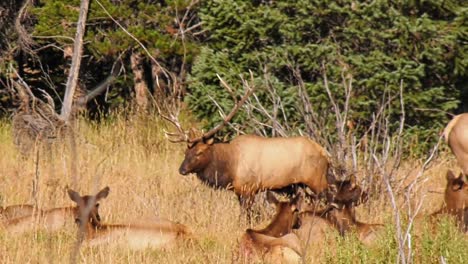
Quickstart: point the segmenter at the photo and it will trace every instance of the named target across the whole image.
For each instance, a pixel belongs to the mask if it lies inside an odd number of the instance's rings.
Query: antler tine
[[[227,124],[228,124],[233,117],[240,108],[247,100],[249,96],[253,93],[254,89],[247,85],[246,91],[240,101],[236,101],[235,105],[231,111],[224,119],[221,123],[217,125],[212,129],[205,133],[200,137],[193,139],[189,139],[188,141],[189,143],[193,143],[201,141],[204,139],[209,138],[212,136]],[[227,92],[232,91],[232,88],[218,76],[218,77],[223,85],[229,91]],[[234,99],[235,100],[235,96]]]
[[[164,130],[165,136],[170,142],[175,143],[184,142],[188,142],[188,138],[187,134],[182,128],[177,118],[174,118],[171,114],[171,117],[165,115],[161,113],[160,109],[158,108],[159,115],[164,119],[166,120],[175,126],[177,130],[177,132],[168,132]],[[174,139],[170,137],[172,137],[177,137]]]

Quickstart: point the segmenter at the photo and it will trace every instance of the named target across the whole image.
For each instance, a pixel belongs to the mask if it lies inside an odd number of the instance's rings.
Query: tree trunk
[[[67,81],[65,95],[61,111],[61,119],[65,121],[69,120],[71,113],[74,93],[77,85],[79,72],[80,68],[83,44],[83,38],[85,31],[85,24],[89,7],[89,0],[83,0],[81,1],[79,17],[77,25],[77,29],[75,37],[73,51],[72,64],[70,68],[70,72]]]
[[[134,78],[135,99],[137,105],[140,110],[146,110],[148,106],[148,87],[144,79],[143,58],[141,54],[137,52],[133,52],[130,59],[131,61],[131,68],[133,72]]]

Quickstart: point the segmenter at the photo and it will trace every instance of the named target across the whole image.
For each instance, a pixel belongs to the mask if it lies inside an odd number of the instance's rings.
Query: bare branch
[[[89,0],[81,0],[80,11],[75,38],[73,52],[72,63],[66,86],[66,90],[61,112],[61,120],[68,121],[70,117],[73,100],[73,96],[77,85],[80,66],[83,49],[83,37],[85,32],[86,22],[89,5]]]

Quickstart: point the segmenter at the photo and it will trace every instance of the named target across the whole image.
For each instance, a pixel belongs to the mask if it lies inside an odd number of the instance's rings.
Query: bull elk
[[[18,204],[20,205],[15,205],[7,206],[3,208],[0,208],[0,221],[5,221],[10,220],[16,218],[28,216],[33,214],[35,209],[34,206],[27,204]]]
[[[176,244],[178,241],[191,238],[191,232],[186,226],[166,220],[162,220],[148,223],[138,224],[129,223],[123,224],[102,224],[104,223],[93,224],[94,215],[87,212],[88,208],[93,208],[98,206],[97,202],[99,199],[91,200],[81,196],[73,190],[68,191],[70,199],[76,203],[78,212],[76,216],[75,221],[80,229],[84,234],[85,241],[83,242],[88,246],[94,246],[105,245],[129,248],[135,250],[150,248],[159,249],[168,248]]]
[[[8,220],[0,223],[4,230],[11,233],[22,233],[37,229],[42,229],[51,232],[61,229],[69,223],[73,223],[74,219],[78,217],[80,212],[78,207],[64,207],[45,210],[38,210],[37,213]],[[98,209],[99,205],[97,202],[103,198],[107,197],[109,191],[109,187],[106,187],[94,196],[87,195],[82,197],[82,200],[88,203],[88,201],[96,201],[94,207],[88,208],[89,212],[91,225],[96,226],[101,220]]]
[[[214,143],[213,135],[231,120],[242,104],[246,101],[252,90],[248,90],[240,101],[236,102],[235,106],[219,125],[198,137],[191,133],[186,133],[176,119],[162,116],[177,127],[178,132],[165,134],[171,142],[186,142],[188,147],[185,153],[185,157],[179,169],[179,174],[186,175],[194,172],[201,181],[212,187],[229,189],[235,192],[243,209],[247,209],[247,216],[250,221],[250,210],[257,192],[265,190],[280,190],[293,185],[304,185],[310,188],[315,194],[319,194],[327,188],[329,182],[333,181],[328,174],[329,163],[327,151],[309,137],[273,138],[267,138],[254,135],[242,135],[238,136],[228,143],[222,142]]]
[[[468,113],[464,113],[456,116],[449,122],[445,129],[443,133],[445,139],[456,158],[460,167],[465,175],[468,175]]]
[[[298,238],[291,230],[297,227],[297,216],[302,197],[299,195],[287,202],[282,202],[278,201],[271,192],[267,192],[267,199],[270,203],[274,203],[276,207],[276,214],[272,221],[266,228],[259,230],[247,229],[239,242],[238,262],[245,263],[251,263],[255,261],[260,261],[268,263],[300,263],[302,259],[302,250],[300,242]]]

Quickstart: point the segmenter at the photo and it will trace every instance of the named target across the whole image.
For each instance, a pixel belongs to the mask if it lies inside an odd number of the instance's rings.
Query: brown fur
[[[458,223],[463,232],[468,232],[468,205],[468,184],[464,180],[464,175],[460,174],[457,178],[452,171],[448,170],[446,178],[447,178],[447,183],[444,198],[445,205],[439,210],[431,215],[433,217],[437,217],[442,214],[449,214],[455,216]]]
[[[445,139],[456,158],[460,167],[461,167],[464,174],[468,175],[468,121],[468,113],[464,113],[456,116],[449,122],[444,131],[444,135]]]
[[[299,239],[295,234],[291,233],[292,229],[297,223],[298,204],[301,203],[301,197],[297,196],[288,202],[280,202],[269,192],[268,200],[275,204],[277,209],[277,213],[269,225],[265,229],[257,230],[247,229],[241,239],[239,246],[239,251],[238,256],[241,263],[251,263],[255,261],[261,261],[269,263],[297,263],[301,261],[302,248]]]
[[[16,218],[32,215],[34,211],[34,206],[27,204],[22,204],[18,205],[14,205],[8,206],[4,208],[0,208],[0,221],[10,220]]]
[[[354,207],[367,199],[367,194],[357,185],[350,181],[336,182],[336,189],[333,196],[328,197],[330,205],[324,209],[320,210],[316,210],[316,208],[303,206],[304,210],[299,217],[301,225],[306,232],[306,228],[311,229],[310,222],[314,221],[321,225],[321,229],[319,231],[315,231],[307,236],[301,235],[301,237],[305,237],[309,240],[315,241],[317,238],[310,236],[316,236],[323,237],[325,233],[329,228],[326,223],[318,218],[319,217],[328,221],[328,223],[338,230],[338,232],[342,235],[355,231],[357,234],[360,241],[366,245],[371,245],[377,237],[377,231],[383,226],[379,224],[369,224],[358,221],[355,216]]]
[[[254,195],[261,190],[272,189],[280,189],[295,184],[304,184],[316,193],[320,193],[328,187],[327,172],[329,163],[326,151],[319,145],[311,139],[304,137],[280,138],[266,138],[253,135],[241,135],[229,143],[214,143],[212,139],[205,142],[199,142],[193,146],[189,144],[184,160],[180,167],[179,172],[183,175],[195,172],[198,178],[212,187],[232,189],[240,198],[245,198],[250,201],[243,204],[246,208],[250,206]]]
[[[326,218],[332,223],[342,236],[351,232],[356,232],[358,238],[363,244],[367,246],[371,246],[375,241],[378,237],[379,230],[382,230],[383,225],[379,224],[370,224],[361,222],[356,219],[355,215],[354,208],[349,206],[341,205],[340,207],[332,209],[326,214]]]
[[[79,226],[85,233],[85,244],[89,246],[110,245],[108,246],[127,247],[136,250],[148,248],[154,248],[159,249],[171,247],[181,240],[191,238],[191,232],[186,226],[166,220],[153,221],[148,223],[138,224],[133,223],[127,224],[105,224],[99,223],[96,225],[93,224],[94,214],[87,214],[86,209],[91,206],[99,200],[107,196],[107,194],[100,196],[101,192],[96,196],[96,199],[83,199],[86,197],[80,197],[75,191],[74,194],[69,192],[70,198],[78,204],[77,209],[80,216],[76,221]]]

